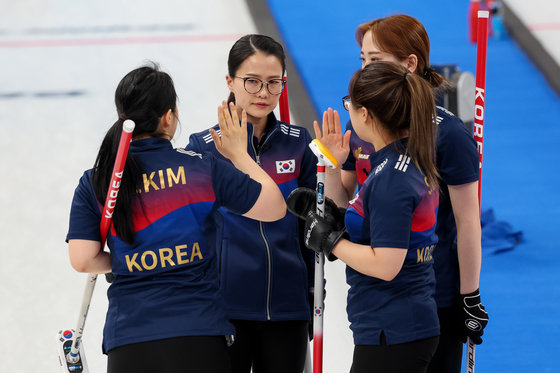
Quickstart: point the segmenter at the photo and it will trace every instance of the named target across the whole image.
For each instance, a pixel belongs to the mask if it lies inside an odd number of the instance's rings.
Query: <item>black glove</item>
[[[105,276],[107,283],[112,283],[114,281],[115,277],[114,273],[110,272],[106,273],[105,272]]]
[[[287,209],[299,218],[306,220],[310,212],[316,212],[317,192],[309,188],[299,187],[291,192],[287,199]],[[325,198],[324,211],[326,216],[331,216],[333,220],[337,223],[337,230],[342,230],[344,227],[344,219],[345,209],[338,207],[333,200],[329,198]]]
[[[466,342],[468,336],[475,344],[481,344],[482,340],[483,330],[488,322],[488,314],[485,310],[485,308],[481,303],[479,289],[469,294],[461,294],[457,306],[457,317],[463,342]]]
[[[344,228],[340,228],[339,224],[332,216],[326,215],[323,218],[314,212],[310,212],[307,217],[304,232],[304,242],[307,247],[319,253],[323,253],[330,261],[337,260],[336,256],[332,252],[335,246],[341,238],[349,239],[348,235]]]

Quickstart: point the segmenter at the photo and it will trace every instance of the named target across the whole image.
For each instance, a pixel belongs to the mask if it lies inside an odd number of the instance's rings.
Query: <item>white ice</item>
[[[176,0],[146,1],[21,0],[2,2],[0,17],[0,141],[2,182],[0,186],[0,300],[0,372],[58,372],[55,335],[61,329],[75,328],[87,274],[76,273],[70,266],[65,240],[71,197],[83,170],[92,167],[103,134],[116,119],[113,97],[117,83],[127,72],[150,60],[156,62],[174,78],[180,99],[179,108],[181,128],[175,139],[175,146],[185,146],[190,133],[205,129],[216,122],[216,106],[228,93],[225,83],[227,52],[240,35],[257,31],[243,0],[180,1]],[[324,373],[349,371],[353,345],[345,311],[346,287],[342,263],[329,263],[325,269],[328,282],[325,318]],[[100,275],[93,297],[84,333],[83,344],[90,372],[104,372],[107,358],[101,352],[102,331],[107,305],[106,294],[107,284]],[[74,91],[82,93],[74,96],[66,94]]]

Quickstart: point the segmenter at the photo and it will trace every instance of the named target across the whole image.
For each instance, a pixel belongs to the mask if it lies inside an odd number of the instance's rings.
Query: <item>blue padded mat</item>
[[[492,207],[496,220],[508,222],[513,232],[523,231],[523,241],[512,250],[502,250],[500,254],[484,252],[481,280],[481,294],[491,316],[483,344],[477,348],[476,372],[560,372],[560,284],[560,266],[555,254],[559,245],[555,239],[560,221],[560,197],[558,193],[560,162],[560,102],[541,74],[512,40],[507,38],[503,40],[490,39],[488,44],[482,206],[484,210]],[[396,0],[389,2],[325,0],[321,1],[267,0],[286,45],[294,60],[316,108],[321,112],[329,107],[337,108],[345,122],[348,118],[339,99],[346,94],[349,79],[355,70],[360,68],[359,48],[354,39],[355,26],[372,19],[398,13],[404,13],[416,17],[425,25],[431,40],[431,64],[455,63],[464,71],[476,72],[476,47],[467,41],[467,1],[433,1]]]

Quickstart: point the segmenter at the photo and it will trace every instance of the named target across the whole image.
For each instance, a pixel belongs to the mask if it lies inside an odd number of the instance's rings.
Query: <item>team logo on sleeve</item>
[[[404,172],[406,172],[407,169],[411,159],[407,156],[403,156],[402,154],[400,155],[399,156],[398,160],[396,163],[394,168]]]
[[[296,160],[292,159],[290,160],[280,161],[276,161],[276,166],[277,172],[278,174],[289,173],[294,173],[295,171],[295,161]]]

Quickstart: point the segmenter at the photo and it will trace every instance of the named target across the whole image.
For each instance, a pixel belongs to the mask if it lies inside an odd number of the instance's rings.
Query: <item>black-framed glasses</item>
[[[349,111],[351,102],[350,98],[351,97],[347,95],[342,98],[343,107],[348,111]]]
[[[255,94],[259,93],[262,89],[264,84],[266,84],[268,92],[272,95],[277,95],[281,94],[285,86],[285,79],[272,79],[264,83],[261,79],[254,77],[241,77],[235,76],[234,78],[242,79],[244,82],[244,89],[250,94]]]

